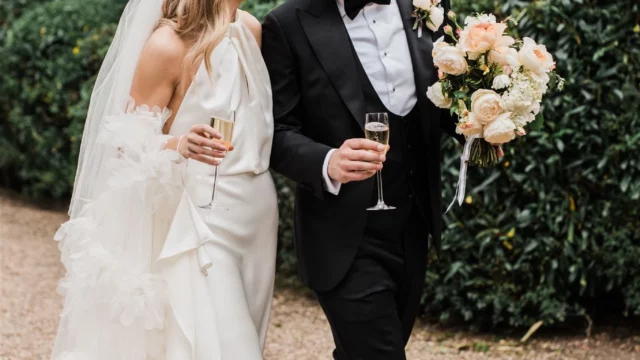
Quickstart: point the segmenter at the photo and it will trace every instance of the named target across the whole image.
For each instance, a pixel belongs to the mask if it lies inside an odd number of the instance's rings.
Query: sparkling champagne
[[[231,147],[232,142],[233,138],[234,122],[232,121],[222,119],[213,117],[211,119],[211,126],[220,133],[222,137],[221,140],[227,147]]]
[[[366,139],[374,141],[380,143],[384,145],[388,145],[390,132],[389,130],[389,126],[383,123],[379,122],[370,122],[365,125],[365,135]]]

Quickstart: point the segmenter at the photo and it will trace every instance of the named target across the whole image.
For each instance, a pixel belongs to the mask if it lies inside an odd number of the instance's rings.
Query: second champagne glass
[[[221,140],[227,148],[230,148],[233,138],[233,133],[235,121],[235,112],[232,112],[232,120],[227,120],[217,117],[211,117],[210,125],[221,134]],[[209,210],[219,205],[215,201],[216,190],[218,179],[218,175],[219,165],[214,167],[214,181],[213,185],[211,201],[206,205],[200,206],[201,209]]]
[[[390,132],[389,118],[387,113],[366,113],[365,133],[365,137],[370,140],[380,143],[387,146],[389,142]],[[387,210],[397,209],[395,207],[387,205],[384,201],[383,197],[382,170],[377,170],[377,177],[378,199],[376,206],[366,209],[370,211]]]

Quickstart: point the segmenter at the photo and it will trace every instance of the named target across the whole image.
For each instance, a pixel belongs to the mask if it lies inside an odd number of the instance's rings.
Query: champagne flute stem
[[[378,170],[377,173],[378,194],[378,204],[382,204],[384,203],[383,194],[382,177],[381,174],[381,170]]]
[[[214,172],[214,181],[212,194],[211,201],[212,205],[215,201],[215,197],[217,185],[218,179],[218,166],[216,166]]]

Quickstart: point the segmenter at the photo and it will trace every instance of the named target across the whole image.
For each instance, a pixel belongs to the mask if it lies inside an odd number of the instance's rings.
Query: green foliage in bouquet
[[[564,93],[548,96],[543,104],[544,123],[540,129],[507,145],[505,158],[497,168],[484,170],[476,168],[469,169],[467,204],[447,214],[444,238],[444,256],[430,267],[425,288],[424,303],[429,317],[443,321],[463,320],[478,327],[489,325],[528,326],[541,319],[548,325],[586,314],[640,315],[640,163],[640,17],[640,4],[630,0],[605,2],[589,0],[581,1],[457,1],[453,5],[459,15],[478,11],[493,12],[502,17],[512,14],[519,23],[515,37],[528,36],[547,46],[557,60],[558,70],[567,80]],[[460,148],[448,139],[445,146],[444,200],[451,201],[458,175]]]
[[[68,195],[75,175],[76,159],[93,82],[115,30],[115,25],[127,1],[121,0],[55,0],[31,8],[8,27],[0,48],[0,70],[3,80],[0,84],[0,112],[2,136],[0,140],[0,164],[6,181],[21,182],[27,194],[38,197],[47,196],[58,197]]]

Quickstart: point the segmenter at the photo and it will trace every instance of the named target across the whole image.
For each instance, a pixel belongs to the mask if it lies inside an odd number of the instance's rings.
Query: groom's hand
[[[369,178],[375,175],[376,171],[382,169],[382,164],[386,159],[384,152],[386,147],[379,143],[365,139],[349,139],[337,150],[331,156],[328,166],[328,174],[331,179],[343,184],[355,181],[361,181]]]

